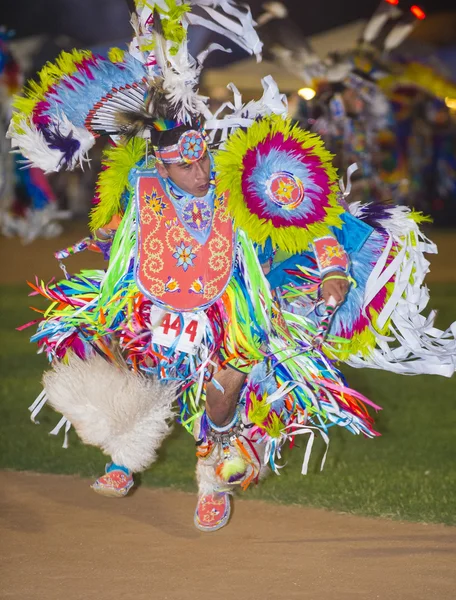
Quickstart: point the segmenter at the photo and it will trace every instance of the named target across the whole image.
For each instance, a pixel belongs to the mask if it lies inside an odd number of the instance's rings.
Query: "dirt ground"
[[[108,499],[95,494],[89,488],[89,481],[67,476],[4,472],[0,476],[1,502],[0,516],[2,581],[0,598],[19,600],[107,600],[114,597],[130,600],[231,600],[235,598],[246,600],[292,599],[329,600],[379,599],[386,600],[447,600],[455,598],[456,576],[456,530],[452,528],[369,519],[298,507],[286,507],[245,500],[237,501],[231,524],[218,532],[206,534],[197,531],[192,523],[195,498],[189,494],[141,488],[125,499]]]
[[[377,599],[388,600],[448,600],[456,597],[456,529],[442,526],[413,524],[363,518],[304,508],[276,506],[255,501],[236,501],[234,515],[228,527],[216,533],[202,534],[193,527],[194,496],[182,493],[141,488],[123,500],[106,499],[93,493],[88,487],[90,482],[74,477],[7,472],[0,472],[0,598],[19,600],[104,600],[121,597],[130,600],[232,600],[283,600],[288,599],[331,600]],[[51,253],[86,235],[84,227],[77,223],[59,240],[39,241],[25,248],[17,240],[0,239],[0,253],[3,257],[1,283],[19,283],[38,274],[45,280],[62,274]],[[455,236],[442,233],[434,236],[441,246],[441,254],[433,260],[430,281],[456,281],[456,270],[451,262]],[[69,271],[103,266],[99,256],[86,253],[66,260]]]

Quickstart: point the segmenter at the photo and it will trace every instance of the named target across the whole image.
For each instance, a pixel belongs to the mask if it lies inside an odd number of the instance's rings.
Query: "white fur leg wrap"
[[[198,459],[197,463],[196,472],[198,487],[198,495],[207,495],[216,492],[227,491],[232,491],[232,486],[222,484],[216,475],[215,469],[217,465],[214,461],[205,459]]]
[[[67,364],[57,363],[51,371],[45,373],[43,381],[49,404],[71,422],[83,442],[99,447],[116,463],[124,466],[135,472],[143,470],[156,460],[158,448],[171,429],[169,421],[173,416],[172,404],[176,396],[176,387],[160,383],[155,379],[143,377],[124,368],[119,368],[96,355],[84,361],[73,355]]]

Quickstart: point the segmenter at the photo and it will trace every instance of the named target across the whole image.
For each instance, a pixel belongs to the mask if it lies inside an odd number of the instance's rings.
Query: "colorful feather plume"
[[[102,165],[103,169],[98,177],[97,188],[98,202],[91,212],[90,217],[90,229],[94,231],[105,226],[117,214],[121,214],[123,208],[122,203],[123,195],[132,191],[129,185],[129,174],[144,158],[146,150],[146,141],[138,138],[130,140],[124,144],[110,147],[104,150]]]
[[[29,162],[47,172],[58,171],[64,168],[72,169],[86,159],[87,153],[94,144],[96,136],[102,133],[117,133],[118,127],[115,123],[115,111],[127,107],[134,109],[143,105],[145,92],[142,88],[145,71],[141,63],[127,54],[121,63],[119,53],[114,56],[116,63],[90,52],[74,50],[70,53],[62,52],[54,63],[47,63],[39,73],[36,81],[30,81],[24,90],[24,95],[14,99],[14,111],[8,132],[13,148],[17,148]]]
[[[405,374],[438,374],[450,377],[456,369],[456,322],[445,331],[438,330],[434,324],[436,314],[433,310],[427,318],[421,314],[429,301],[429,293],[423,282],[429,266],[423,252],[436,253],[436,247],[421,232],[418,225],[427,219],[404,206],[350,203],[350,213],[359,219],[374,226],[374,230],[360,248],[350,251],[350,273],[353,281],[345,300],[335,313],[323,349],[327,356],[355,367],[378,368]],[[300,256],[306,260],[305,266],[298,266],[299,272],[289,272],[290,278],[284,285],[280,284],[286,324],[294,339],[311,339],[321,318],[318,313],[318,291],[315,287],[315,273],[319,277],[315,259],[311,253]]]
[[[411,62],[405,65],[401,64],[393,65],[393,74],[381,80],[380,85],[383,90],[390,94],[401,88],[415,88],[417,91],[422,90],[442,100],[448,97],[452,98],[456,97],[456,85],[451,81],[445,78],[429,66],[416,62]]]
[[[217,153],[215,161],[218,178],[217,184],[218,194],[229,192],[228,209],[234,218],[236,227],[244,229],[252,240],[262,245],[270,238],[274,246],[289,252],[305,251],[313,239],[330,234],[330,226],[341,226],[340,214],[344,211],[337,201],[337,174],[331,163],[332,156],[325,148],[319,137],[292,125],[291,121],[277,116],[270,116],[256,122],[245,131],[239,129],[229,138],[221,151]]]
[[[162,78],[156,78],[150,85],[146,96],[142,106],[137,110],[120,110],[116,113],[115,118],[121,134],[125,136],[127,140],[137,137],[150,137],[146,134],[147,130],[165,131],[175,128],[182,124],[177,118],[179,110],[179,106],[173,106],[168,100],[166,91],[164,87]]]

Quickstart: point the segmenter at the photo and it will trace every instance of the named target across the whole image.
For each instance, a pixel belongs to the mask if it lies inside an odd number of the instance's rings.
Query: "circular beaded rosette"
[[[192,163],[201,159],[205,152],[207,147],[204,136],[201,132],[194,130],[189,130],[181,135],[178,142],[178,147],[180,155],[186,163]]]
[[[286,210],[294,210],[300,205],[304,198],[304,187],[302,181],[291,173],[284,171],[279,171],[272,174],[266,182],[266,190],[269,197],[276,205]]]
[[[245,131],[238,129],[227,141],[223,149],[216,155],[215,162],[217,177],[217,193],[229,193],[228,208],[235,221],[236,227],[242,228],[255,243],[263,244],[269,237],[275,246],[289,252],[305,251],[314,238],[331,234],[330,227],[341,225],[340,215],[343,211],[337,200],[337,174],[331,162],[332,155],[325,149],[322,141],[318,136],[292,125],[291,121],[278,116],[270,116],[256,122]]]

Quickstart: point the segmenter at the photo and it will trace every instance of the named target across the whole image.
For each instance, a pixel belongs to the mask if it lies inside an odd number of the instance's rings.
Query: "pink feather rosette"
[[[275,115],[258,120],[246,130],[237,130],[227,141],[223,149],[218,152],[215,159],[216,165],[218,193],[229,193],[228,210],[234,219],[236,227],[243,229],[255,243],[264,244],[269,237],[274,246],[290,253],[306,251],[313,239],[332,234],[330,227],[341,226],[340,215],[344,210],[337,200],[337,174],[331,162],[332,156],[325,148],[321,139],[317,136],[294,126],[290,120]]]

